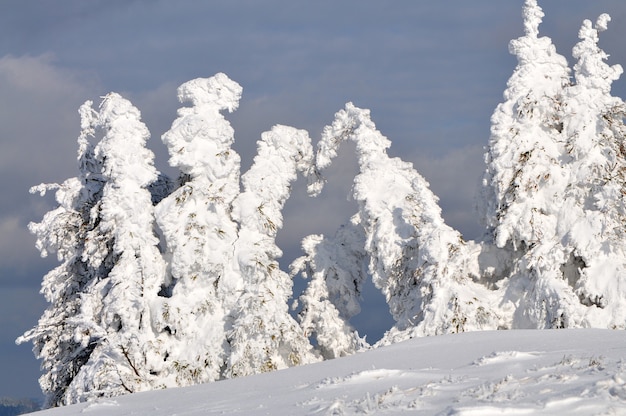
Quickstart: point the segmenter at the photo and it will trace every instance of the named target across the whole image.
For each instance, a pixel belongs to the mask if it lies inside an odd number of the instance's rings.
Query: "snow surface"
[[[155,416],[225,414],[264,415],[299,415],[391,414],[404,412],[419,415],[583,415],[626,415],[626,331],[599,329],[566,329],[562,330],[521,330],[476,332],[411,339],[407,341],[346,357],[274,372],[189,387],[146,392],[43,411],[36,415],[105,415],[110,416],[133,415],[151,415]]]

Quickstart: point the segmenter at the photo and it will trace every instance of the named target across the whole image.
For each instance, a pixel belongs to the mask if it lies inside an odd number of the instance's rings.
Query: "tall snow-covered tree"
[[[595,26],[589,20],[585,20],[579,32],[580,41],[572,50],[577,62],[574,67],[575,84],[568,88],[566,93],[567,105],[564,111],[564,119],[567,153],[565,160],[567,170],[570,176],[559,221],[560,241],[568,255],[567,262],[561,266],[565,278],[574,289],[585,309],[585,313],[580,325],[597,327],[626,328],[626,160],[626,128],[624,121],[626,106],[620,98],[611,96],[611,84],[624,72],[619,65],[610,66],[605,62],[609,56],[598,47],[599,32],[606,30],[610,18],[606,13],[599,17]]]
[[[37,238],[37,246],[43,257],[56,252],[60,264],[44,276],[41,291],[49,305],[36,326],[18,339],[18,343],[33,341],[35,357],[42,360],[41,368],[43,373],[39,380],[41,388],[46,397],[45,406],[51,407],[69,404],[66,394],[68,388],[93,351],[94,344],[90,343],[90,325],[80,318],[82,299],[81,295],[92,280],[98,277],[98,270],[92,266],[86,254],[86,235],[97,226],[96,207],[102,195],[104,181],[101,176],[101,164],[95,157],[92,145],[89,140],[94,134],[97,117],[91,107],[92,103],[88,101],[80,108],[81,122],[81,133],[78,139],[79,149],[78,155],[79,175],[60,184],[42,185],[32,188],[31,192],[39,192],[43,195],[48,190],[56,189],[56,200],[59,206],[46,214],[41,222],[29,224],[29,229]]]
[[[290,274],[295,275],[301,272],[303,277],[310,279],[307,287],[294,306],[301,309],[298,314],[301,326],[308,336],[314,337],[316,345],[324,359],[330,359],[352,354],[369,346],[366,342],[350,324],[349,319],[361,312],[360,297],[363,283],[367,277],[367,254],[365,250],[365,234],[357,215],[348,223],[341,226],[332,239],[319,235],[312,235],[305,238],[301,244],[306,254],[292,262]]]
[[[224,74],[220,73],[210,78],[198,78],[182,84],[178,90],[179,101],[191,104],[178,110],[179,115],[168,132],[163,135],[163,140],[169,149],[171,166],[178,168],[189,180],[157,205],[156,209],[157,221],[165,241],[170,282],[163,292],[164,298],[155,319],[158,327],[172,334],[173,342],[168,348],[170,372],[177,385],[188,385],[220,379],[230,351],[226,335],[229,311],[235,305],[243,286],[237,270],[233,268],[233,246],[238,237],[238,224],[231,218],[232,202],[239,193],[240,157],[231,147],[234,140],[234,132],[230,124],[220,112],[224,110],[235,111],[243,89]]]
[[[80,315],[76,319],[84,326],[89,327],[88,335],[83,335],[81,341],[94,349],[68,388],[66,396],[70,403],[101,397],[107,397],[157,388],[163,385],[160,374],[163,357],[158,335],[152,325],[152,308],[164,280],[165,265],[158,247],[158,239],[154,232],[154,217],[151,195],[147,188],[159,175],[153,165],[154,155],[144,146],[150,133],[140,119],[140,113],[130,102],[112,92],[103,99],[98,116],[98,126],[104,135],[94,149],[95,158],[102,164],[101,176],[105,183],[96,212],[91,212],[97,219],[97,224],[85,238],[96,243],[88,245],[84,255],[100,272],[98,278],[90,281],[81,296]]]
[[[141,121],[139,111],[118,94],[109,94],[103,101],[100,112],[93,111],[91,101],[80,108],[82,130],[79,140],[80,175],[63,183],[57,192],[58,208],[46,215],[41,223],[29,226],[36,235],[42,254],[55,250],[62,264],[45,276],[42,291],[51,305],[40,320],[38,326],[17,341],[32,340],[35,344],[35,352],[43,361],[42,388],[47,395],[47,406],[64,405],[97,397],[110,396],[154,388],[160,384],[158,373],[160,362],[158,341],[151,324],[151,302],[156,297],[163,280],[164,264],[157,246],[150,192],[145,188],[157,178],[152,153],[144,147],[150,133]],[[95,147],[90,141],[101,132],[105,135]]]
[[[508,83],[504,95],[505,101],[498,105],[491,119],[492,125],[488,151],[485,156],[487,168],[484,180],[485,187],[483,195],[486,206],[485,221],[492,229],[496,244],[501,247],[510,244],[515,248],[528,247],[541,238],[544,217],[549,215],[547,211],[553,203],[551,199],[537,198],[541,193],[550,194],[549,186],[560,188],[566,174],[560,172],[560,159],[564,151],[559,139],[563,128],[560,112],[563,90],[569,82],[569,70],[565,58],[558,54],[550,38],[537,36],[543,13],[535,0],[527,0],[524,7],[524,19],[525,35],[510,42],[509,51],[518,58],[518,64]]]
[[[444,223],[436,198],[429,188],[427,182],[413,168],[411,164],[388,156],[386,151],[391,143],[376,128],[369,115],[369,111],[360,109],[348,102],[345,109],[337,113],[333,124],[325,128],[318,146],[316,161],[317,170],[321,174],[336,155],[341,142],[352,139],[356,144],[359,172],[354,181],[353,197],[359,204],[359,217],[366,234],[365,249],[369,257],[369,270],[375,284],[385,296],[396,324],[385,336],[382,343],[396,342],[410,337],[482,329],[496,329],[500,324],[495,293],[475,281],[480,279],[480,270],[476,261],[481,247],[464,241],[459,233]],[[323,180],[311,183],[310,190],[314,194],[322,189]]]
[[[298,171],[308,174],[312,167],[313,153],[307,132],[279,125],[264,133],[258,144],[258,153],[251,168],[242,176],[243,192],[233,201],[233,216],[240,225],[238,238],[235,242],[236,267],[241,275],[244,285],[242,294],[232,312],[232,327],[227,335],[231,351],[225,373],[225,377],[237,377],[310,363],[318,360],[308,339],[298,324],[289,314],[288,300],[292,295],[292,278],[280,269],[277,259],[283,255],[275,241],[277,233],[283,226],[282,209],[291,192],[291,183],[297,179]]]
[[[510,326],[535,328],[573,326],[580,322],[579,302],[571,287],[563,278],[561,267],[567,260],[568,255],[559,242],[558,222],[569,177],[562,163],[565,152],[563,126],[564,89],[569,85],[569,69],[565,58],[558,54],[549,37],[539,37],[539,28],[543,13],[536,0],[526,0],[524,7],[524,21],[525,35],[510,42],[510,52],[518,58],[518,64],[504,92],[505,101],[497,107],[492,117],[491,138],[486,156],[487,168],[485,175],[483,199],[486,203],[485,218],[496,246],[511,252],[510,264],[503,268],[511,274],[510,280],[500,283],[507,287],[507,301],[517,306]],[[508,276],[497,276],[502,280]]]

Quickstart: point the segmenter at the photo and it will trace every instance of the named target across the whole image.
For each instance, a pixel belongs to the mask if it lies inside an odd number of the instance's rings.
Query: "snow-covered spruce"
[[[284,368],[317,360],[308,340],[288,312],[287,301],[292,292],[291,279],[280,269],[276,260],[282,253],[275,243],[276,231],[282,227],[282,208],[290,192],[290,183],[296,179],[297,171],[307,172],[311,167],[312,149],[306,132],[279,125],[270,132],[264,133],[258,145],[259,152],[251,169],[242,178],[244,192],[240,192],[240,158],[231,147],[234,141],[234,130],[220,112],[236,110],[241,94],[241,87],[222,73],[207,79],[195,79],[179,87],[179,99],[193,105],[179,110],[179,117],[163,138],[170,151],[170,163],[190,179],[157,205],[157,221],[165,239],[170,284],[163,290],[160,309],[155,313],[156,324],[159,329],[172,334],[167,347],[167,365],[176,385],[187,385]]]
[[[581,303],[585,308],[581,325],[595,327],[626,328],[626,203],[626,128],[624,121],[626,106],[622,99],[611,96],[611,84],[624,72],[619,65],[610,66],[605,62],[608,55],[598,47],[598,32],[606,30],[610,17],[604,14],[599,17],[595,26],[588,20],[584,21],[579,33],[580,42],[573,48],[573,56],[578,60],[574,67],[575,85],[568,87],[565,94],[567,105],[564,111],[564,130],[567,154],[563,159],[569,175],[568,187],[564,195],[563,209],[559,216],[558,226],[560,241],[567,255],[567,261],[562,267],[564,277],[574,289]]]
[[[514,327],[560,327],[580,324],[582,310],[573,289],[562,278],[561,265],[567,261],[567,255],[559,244],[557,225],[563,202],[563,196],[568,184],[568,171],[562,167],[562,159],[565,152],[562,109],[564,89],[569,83],[569,70],[565,58],[558,54],[550,39],[538,35],[543,12],[535,0],[527,0],[524,7],[524,19],[525,35],[510,42],[510,52],[517,57],[518,63],[504,94],[505,101],[497,107],[492,117],[492,128],[488,151],[486,155],[487,170],[485,175],[483,199],[487,205],[485,218],[497,246],[511,252],[511,264],[504,268],[510,275],[510,280],[499,283],[507,288],[505,301],[517,306],[510,325]],[[507,279],[506,274],[495,279]]]
[[[153,231],[154,222],[150,192],[145,188],[157,177],[152,153],[144,147],[150,133],[141,121],[139,111],[118,94],[108,94],[102,103],[100,112],[93,111],[91,101],[80,108],[82,130],[79,140],[79,177],[68,180],[57,191],[58,208],[46,214],[42,223],[30,225],[31,230],[38,238],[38,245],[44,256],[49,251],[56,251],[62,264],[45,277],[42,290],[50,304],[36,328],[25,334],[18,342],[32,340],[45,372],[40,381],[49,406],[67,404],[103,396],[112,396],[156,388],[160,384],[158,376],[160,363],[158,341],[151,324],[151,304],[163,282],[164,263],[157,247],[158,240]],[[103,133],[101,141],[94,147],[89,139]]]
[[[231,218],[232,202],[239,193],[240,157],[231,147],[234,141],[234,131],[222,114],[222,110],[235,111],[243,88],[220,72],[211,78],[198,78],[182,84],[178,90],[178,100],[191,106],[179,109],[177,118],[163,138],[170,154],[170,164],[190,179],[156,206],[157,221],[165,242],[168,271],[168,285],[163,289],[160,308],[155,311],[155,324],[160,330],[173,334],[166,348],[168,368],[175,385],[183,386],[220,379],[230,351],[226,336],[227,328],[230,324],[230,311],[236,303],[244,284],[237,269],[233,267],[234,259],[233,246],[238,237],[238,224]]]
[[[157,246],[159,241],[154,232],[154,219],[151,195],[147,188],[159,175],[153,165],[154,155],[144,147],[150,133],[140,119],[140,113],[131,103],[114,92],[103,98],[98,117],[98,127],[104,135],[94,149],[95,158],[102,163],[102,177],[105,182],[98,210],[98,224],[86,238],[100,240],[93,250],[85,252],[95,267],[99,267],[103,274],[89,283],[86,292],[82,294],[81,317],[85,325],[91,325],[89,343],[94,346],[88,361],[79,369],[66,394],[68,401],[76,402],[104,396],[112,396],[153,389],[161,385],[160,373],[163,360],[158,334],[154,332],[151,320],[152,306],[164,281],[165,265]]]
[[[569,70],[565,58],[558,54],[550,39],[546,37],[538,37],[538,28],[543,14],[535,0],[527,0],[524,9],[524,19],[525,35],[510,42],[509,51],[518,58],[518,64],[508,83],[504,95],[505,101],[498,105],[491,119],[492,124],[488,152],[485,156],[487,167],[484,179],[483,199],[485,203],[485,222],[492,230],[495,242],[500,248],[510,244],[513,250],[522,250],[541,239],[550,220],[551,208],[560,202],[553,194],[562,194],[563,183],[567,180],[566,174],[561,172],[560,159],[564,150],[560,137],[563,128],[560,111],[563,90],[569,82]]]
[[[262,135],[253,167],[240,179],[240,158],[232,148],[235,133],[220,111],[237,109],[242,87],[223,74],[187,82],[179,88],[179,98],[185,106],[163,139],[170,152],[170,164],[180,170],[180,179],[174,182],[154,169],[152,153],[144,147],[149,135],[137,109],[117,94],[106,95],[98,112],[89,101],[80,108],[79,175],[60,184],[34,186],[32,192],[56,191],[57,208],[47,213],[41,222],[29,224],[43,257],[55,251],[61,264],[43,277],[42,292],[50,304],[36,326],[17,340],[33,342],[35,355],[42,360],[41,385],[51,406],[157,388],[192,384],[257,373],[347,355],[368,346],[348,321],[359,312],[360,288],[368,272],[385,296],[396,323],[377,345],[391,344],[411,337],[483,329],[511,328],[593,327],[626,328],[626,162],[625,127],[626,104],[609,93],[623,68],[606,64],[607,55],[598,47],[598,34],[607,28],[609,15],[601,15],[595,24],[584,20],[575,49],[574,84],[570,80],[570,69],[549,38],[538,36],[543,13],[536,0],[525,0],[524,35],[509,45],[519,62],[493,115],[483,192],[488,238],[483,244],[463,240],[460,234],[445,224],[435,196],[411,164],[386,155],[390,142],[377,130],[367,111],[348,104],[324,130],[315,160],[307,132],[280,125]],[[292,275],[302,273],[310,282],[299,301],[299,324],[287,312],[293,282],[277,263],[282,253],[274,240],[282,224],[282,209],[299,172],[308,177],[310,193],[319,194],[324,184],[323,174],[346,139],[355,142],[360,172],[354,180],[353,194],[360,211],[331,238],[313,234],[303,240],[304,255],[292,264]]]
[[[313,152],[307,131],[279,125],[262,134],[262,138],[258,143],[258,153],[251,168],[242,177],[243,191],[233,202],[233,217],[240,223],[239,236],[234,245],[236,264],[244,284],[242,294],[231,313],[233,321],[228,337],[231,352],[225,372],[226,377],[242,376],[310,363],[318,360],[312,349],[311,344],[298,324],[289,314],[288,301],[292,294],[292,278],[280,268],[277,259],[282,256],[282,252],[275,242],[277,232],[282,226],[282,209],[291,192],[291,183],[296,180],[298,171],[308,175],[313,163]]]
[[[359,217],[366,234],[365,249],[369,257],[369,269],[374,283],[384,294],[396,323],[379,344],[386,344],[417,336],[485,329],[496,329],[501,325],[498,307],[498,293],[477,282],[481,273],[477,261],[481,246],[463,240],[460,234],[444,223],[436,198],[429,188],[427,182],[413,168],[411,164],[388,156],[386,150],[391,144],[376,128],[367,111],[348,103],[345,108],[337,113],[333,124],[324,129],[317,151],[317,182],[312,182],[309,188],[314,195],[323,187],[323,172],[336,156],[339,145],[347,139],[356,143],[359,172],[354,181],[353,197],[359,204]]]
[[[564,58],[557,53],[549,38],[537,36],[543,14],[536,1],[527,0],[524,8],[525,36],[511,42],[511,52],[517,56],[518,64],[505,92],[505,102],[498,106],[492,118],[492,133],[486,158],[487,166],[484,182],[485,218],[496,246],[509,253],[508,265],[500,267],[505,272],[495,277],[496,282],[507,289],[504,304],[515,305],[515,312],[510,324],[513,328],[549,328],[591,326],[625,327],[626,313],[618,291],[624,276],[623,252],[618,241],[623,241],[624,225],[624,196],[623,102],[609,95],[611,82],[621,74],[621,67],[610,67],[604,63],[607,55],[597,47],[598,31],[586,20],[579,34],[581,41],[574,49],[576,82],[573,86],[568,79],[570,71]],[[605,30],[609,15],[602,15],[596,27]]]

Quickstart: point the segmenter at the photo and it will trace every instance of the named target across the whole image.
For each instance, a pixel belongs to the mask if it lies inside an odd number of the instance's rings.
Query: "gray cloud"
[[[27,193],[30,187],[39,183],[61,181],[76,174],[76,140],[79,124],[77,109],[89,93],[90,80],[75,76],[72,71],[62,70],[54,66],[51,56],[27,57],[18,58],[6,56],[0,59],[0,157],[0,188],[6,191],[0,202],[0,246],[1,250],[0,267],[22,269],[33,262],[33,258],[37,255],[33,248],[34,239],[27,234],[26,225],[29,221],[38,220],[45,211],[51,209],[52,198],[40,199]],[[6,281],[8,277],[3,275],[2,281]]]
[[[3,286],[0,301],[0,328],[2,328],[2,337],[0,341],[0,365],[3,370],[0,379],[0,397],[39,397],[37,381],[39,377],[39,367],[32,354],[32,345],[15,346],[15,339],[31,326],[35,324],[44,309],[44,299],[32,288],[9,287]]]

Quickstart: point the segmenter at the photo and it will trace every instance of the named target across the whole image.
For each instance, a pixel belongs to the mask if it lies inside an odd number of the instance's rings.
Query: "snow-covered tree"
[[[62,264],[47,274],[41,290],[51,304],[40,320],[38,326],[21,337],[17,342],[34,341],[36,355],[42,359],[43,375],[40,381],[49,406],[57,406],[102,396],[109,396],[153,388],[158,384],[159,347],[151,325],[150,302],[156,297],[163,280],[164,264],[157,246],[158,240],[153,230],[154,220],[150,193],[146,188],[157,176],[151,152],[144,147],[150,133],[140,120],[139,111],[117,94],[109,94],[104,100],[99,113],[92,109],[92,103],[88,101],[80,109],[82,130],[79,140],[79,177],[70,179],[58,187],[56,197],[60,206],[46,215],[41,223],[30,225],[43,256],[55,250]],[[90,141],[101,131],[105,132],[102,139],[95,147]],[[44,185],[34,188],[42,192],[53,187]]]
[[[585,316],[579,325],[599,327],[626,328],[626,166],[626,127],[623,120],[626,113],[626,106],[621,99],[611,96],[611,84],[624,72],[619,65],[609,66],[605,61],[609,56],[598,47],[598,32],[606,30],[610,17],[605,13],[598,18],[595,28],[590,20],[585,20],[579,32],[580,41],[572,50],[577,62],[574,67],[575,84],[568,88],[566,93],[567,105],[564,112],[564,131],[566,138],[567,156],[564,160],[570,176],[559,221],[560,241],[568,255],[567,262],[561,266],[565,278],[574,289],[580,301],[585,307]]]
[[[510,42],[510,52],[518,58],[518,64],[508,83],[504,96],[505,101],[498,105],[491,119],[492,125],[488,151],[486,155],[487,170],[485,175],[483,196],[486,206],[485,220],[492,229],[496,244],[501,247],[510,244],[516,249],[530,246],[541,238],[550,208],[553,204],[551,191],[556,187],[559,191],[567,174],[561,173],[560,160],[563,153],[561,134],[563,128],[560,113],[563,89],[569,82],[569,70],[565,58],[558,54],[550,39],[546,37],[538,37],[538,28],[543,14],[535,0],[527,0],[524,9],[525,36]]]
[[[281,211],[291,192],[291,183],[297,179],[298,171],[308,175],[312,167],[313,153],[307,132],[280,125],[262,134],[262,138],[258,143],[258,153],[251,168],[242,177],[243,191],[233,202],[233,216],[240,225],[238,238],[235,244],[236,265],[244,284],[243,291],[232,313],[233,324],[227,336],[231,351],[225,373],[225,377],[237,377],[310,363],[318,360],[304,332],[289,313],[288,301],[292,294],[292,278],[280,269],[277,259],[283,255],[275,240],[278,230],[282,228],[283,222]]]
[[[66,401],[77,402],[99,397],[107,397],[156,388],[163,385],[159,375],[163,358],[157,333],[153,330],[151,314],[153,304],[164,281],[165,265],[158,247],[158,239],[154,232],[154,219],[151,195],[147,188],[159,175],[153,165],[154,155],[144,146],[150,133],[140,119],[140,113],[130,102],[112,92],[103,99],[98,116],[98,126],[104,135],[94,149],[95,158],[102,164],[101,176],[105,183],[96,212],[92,212],[98,223],[86,236],[88,242],[84,255],[99,272],[97,279],[92,279],[81,296],[80,315],[75,319],[83,326],[88,327],[88,334],[83,335],[81,342],[93,349],[88,360],[79,370],[66,392]]]
[[[295,260],[290,267],[292,276],[302,271],[302,276],[310,280],[304,292],[293,306],[301,308],[298,314],[301,326],[308,336],[314,337],[316,345],[324,359],[330,359],[352,354],[369,346],[366,342],[350,324],[349,319],[361,312],[360,297],[363,283],[367,276],[367,254],[365,250],[365,234],[357,215],[348,223],[341,226],[333,238],[326,238],[321,235],[312,235],[305,238],[301,244],[306,255]]]
[[[89,139],[94,133],[95,117],[89,101],[80,107],[81,123],[81,133],[78,139],[79,149],[78,155],[79,175],[60,184],[41,185],[32,188],[30,192],[39,192],[43,195],[46,191],[56,189],[56,200],[59,206],[46,214],[40,223],[29,223],[29,229],[37,238],[37,246],[43,257],[56,252],[60,264],[44,276],[41,291],[49,305],[36,326],[18,339],[18,343],[33,341],[35,357],[42,360],[41,368],[43,373],[39,381],[46,398],[45,406],[49,407],[69,404],[65,393],[82,366],[89,359],[94,346],[88,342],[90,328],[79,319],[82,301],[81,296],[88,284],[97,277],[98,271],[92,267],[86,255],[86,236],[97,224],[92,211],[100,199],[104,183],[100,175],[101,165],[94,155]]]
[[[332,125],[326,127],[318,144],[316,164],[320,180],[312,183],[309,189],[314,194],[320,191],[323,184],[321,174],[331,163],[341,142],[352,139],[356,144],[359,172],[354,181],[353,197],[359,204],[359,217],[366,234],[365,249],[369,257],[369,269],[374,283],[385,295],[396,324],[385,336],[382,343],[394,342],[415,336],[483,329],[496,329],[500,324],[495,293],[475,281],[480,279],[480,270],[476,261],[481,247],[464,241],[459,233],[444,223],[436,198],[429,188],[427,182],[413,168],[411,164],[388,156],[386,152],[391,143],[376,128],[369,115],[369,111],[360,109],[348,102],[345,109],[338,112]]]
[[[191,104],[178,110],[179,115],[168,132],[163,135],[163,140],[169,149],[171,166],[178,168],[189,180],[159,203],[156,209],[157,221],[165,241],[170,282],[165,289],[161,306],[155,317],[157,327],[172,334],[172,343],[168,348],[170,372],[178,385],[188,385],[220,379],[230,352],[226,336],[228,312],[235,305],[242,288],[242,282],[237,270],[233,268],[233,246],[238,237],[238,225],[231,217],[232,202],[239,193],[240,156],[231,148],[234,140],[234,130],[220,112],[224,110],[235,111],[243,89],[224,74],[220,73],[210,78],[198,78],[182,84],[178,90],[179,101]]]
[[[504,283],[508,292],[506,301],[516,305],[517,309],[511,325],[515,327],[554,327],[571,326],[580,319],[579,302],[572,289],[564,279],[561,266],[568,259],[558,240],[558,221],[568,180],[568,172],[562,164],[565,152],[563,126],[564,89],[569,85],[569,69],[565,58],[558,54],[549,37],[539,37],[539,27],[544,13],[534,0],[526,0],[524,8],[524,21],[525,35],[510,42],[510,52],[518,58],[518,64],[504,92],[505,101],[497,107],[492,117],[492,128],[488,151],[486,155],[487,170],[485,174],[483,199],[486,205],[485,219],[497,247],[504,248],[511,252],[511,264],[505,268],[511,275],[510,281]]]
[[[624,282],[624,231],[626,212],[624,201],[626,172],[624,145],[624,102],[610,95],[611,84],[622,72],[621,66],[606,65],[607,56],[598,46],[598,32],[606,29],[610,16],[602,14],[595,27],[586,20],[579,33],[580,40],[572,53],[578,61],[574,68],[575,84],[570,84],[568,63],[556,51],[549,38],[537,36],[543,14],[535,0],[527,0],[524,9],[525,36],[511,42],[511,52],[517,56],[518,64],[505,93],[505,102],[499,105],[492,118],[492,128],[485,179],[486,219],[496,245],[510,252],[508,274],[499,275],[500,284],[507,287],[505,302],[515,304],[516,310],[510,326],[526,328],[550,328],[592,326],[624,327],[626,323],[625,293],[620,290]]]

